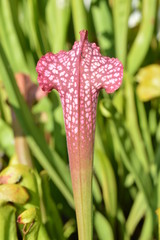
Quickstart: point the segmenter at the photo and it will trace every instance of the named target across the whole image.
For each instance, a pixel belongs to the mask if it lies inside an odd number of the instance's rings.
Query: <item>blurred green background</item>
[[[77,240],[77,231],[66,143],[63,115],[58,93],[53,91],[46,96],[37,89],[37,74],[35,69],[38,59],[45,53],[50,51],[56,53],[60,50],[70,50],[75,40],[79,40],[79,31],[86,28],[89,33],[89,41],[97,43],[100,47],[102,55],[119,58],[124,66],[124,75],[122,87],[115,93],[109,96],[102,90],[100,95],[97,110],[97,118],[94,159],[93,196],[94,212],[93,216],[94,228],[94,240],[128,240],[132,239],[149,240],[158,239],[158,218],[155,212],[160,206],[160,0],[92,0],[88,1],[76,0],[0,0],[0,51],[1,55],[0,64],[0,240],[32,239],[55,240]]]

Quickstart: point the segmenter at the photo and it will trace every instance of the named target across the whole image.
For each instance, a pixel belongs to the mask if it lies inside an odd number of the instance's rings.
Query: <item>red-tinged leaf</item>
[[[27,75],[23,73],[17,73],[15,76],[16,81],[19,89],[24,98],[28,105],[29,106],[31,107],[35,101],[40,99],[47,95],[43,92],[37,85],[33,83],[29,75]]]
[[[39,210],[34,207],[30,207],[30,208],[21,213],[18,217],[17,220],[18,223],[23,224],[31,223],[35,221],[38,221],[36,220],[40,217],[38,212]]]
[[[29,174],[29,167],[25,165],[15,164],[17,165],[11,165],[7,167],[2,171],[1,170],[0,177],[0,184],[7,184],[5,183],[11,184],[18,183],[25,177],[23,176],[26,176],[28,172]],[[25,175],[23,174],[25,173]]]
[[[28,201],[29,197],[29,196],[26,189],[20,186],[21,185],[13,184],[2,184],[4,185],[0,185],[0,201],[8,202],[12,202],[18,204],[24,204]]]

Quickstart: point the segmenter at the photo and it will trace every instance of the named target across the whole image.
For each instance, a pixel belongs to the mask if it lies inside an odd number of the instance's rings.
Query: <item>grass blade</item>
[[[115,43],[116,55],[123,64],[124,66],[126,65],[127,47],[127,42],[128,24],[128,19],[130,11],[131,1],[132,0],[115,0],[113,4],[113,13],[114,25],[115,39]]]
[[[87,15],[86,8],[85,10],[84,4],[82,0],[71,0],[72,11],[73,19],[74,28],[75,36],[76,39],[79,40],[79,34],[80,30],[86,29],[87,30],[88,30]]]
[[[93,19],[95,30],[99,45],[103,54],[108,56],[112,55],[113,57],[113,24],[112,19],[111,12],[108,5],[107,1],[102,0],[98,1],[92,0],[91,5],[91,11]]]
[[[141,220],[145,213],[147,209],[147,207],[144,197],[142,193],[138,193],[136,196],[136,198],[133,204],[128,217],[126,223],[127,232],[131,235],[130,236],[134,233],[135,229],[139,222]]]
[[[103,240],[106,239],[110,240],[114,240],[114,236],[111,226],[109,222],[100,212],[96,211],[94,215],[94,224],[98,237],[99,240]]]
[[[142,21],[140,26],[139,31],[133,44],[128,55],[127,62],[127,69],[130,74],[135,74],[135,73],[141,65],[146,55],[150,45],[153,33],[154,27],[155,16],[156,10],[157,0],[143,0],[142,3]]]

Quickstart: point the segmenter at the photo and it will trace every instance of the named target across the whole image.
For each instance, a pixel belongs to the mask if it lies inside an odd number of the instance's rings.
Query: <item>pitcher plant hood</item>
[[[100,89],[104,88],[107,93],[111,93],[120,87],[123,75],[123,68],[122,64],[118,59],[101,56],[99,47],[94,43],[88,43],[88,33],[85,29],[80,32],[80,41],[76,41],[73,46],[72,50],[68,51],[60,51],[58,54],[48,53],[41,58],[38,62],[36,69],[38,73],[38,82],[43,91],[49,92],[53,89],[55,89],[59,92],[62,104],[65,122],[69,155],[72,155],[76,151],[81,148],[81,155],[85,155],[86,150],[90,152],[92,149],[93,137],[95,128],[96,108],[98,96]]]

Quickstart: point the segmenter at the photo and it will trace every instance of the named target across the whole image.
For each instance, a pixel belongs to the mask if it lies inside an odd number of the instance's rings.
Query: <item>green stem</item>
[[[72,161],[71,173],[73,189],[75,205],[77,222],[78,228],[78,232],[79,240],[92,240],[92,161],[85,160],[83,166],[81,163],[79,169],[75,167],[76,163]]]
[[[127,65],[127,69],[130,74],[135,74],[138,69],[141,65],[147,53],[152,37],[155,25],[155,16],[157,1],[155,0],[143,0],[142,3],[142,19],[141,24],[139,28],[139,30],[135,39],[128,54]]]
[[[88,29],[87,16],[86,10],[85,9],[84,4],[82,0],[72,0],[71,3],[73,19],[74,29],[76,39],[79,39],[79,34],[80,30],[84,29]]]

